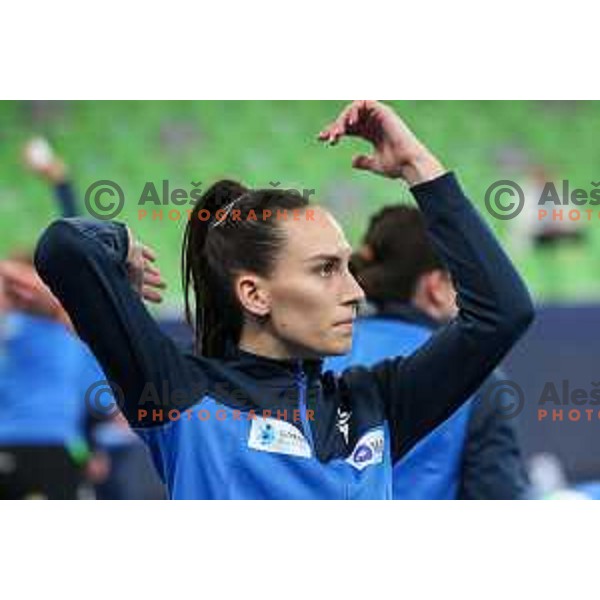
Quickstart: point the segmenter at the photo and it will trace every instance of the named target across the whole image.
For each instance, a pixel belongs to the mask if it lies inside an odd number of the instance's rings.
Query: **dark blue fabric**
[[[65,181],[55,185],[54,189],[55,197],[60,210],[61,215],[66,218],[75,217],[79,215],[78,205],[72,185],[70,181]]]

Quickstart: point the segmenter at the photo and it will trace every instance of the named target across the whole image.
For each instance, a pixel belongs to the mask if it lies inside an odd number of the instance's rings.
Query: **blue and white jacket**
[[[414,186],[411,190],[424,215],[433,245],[446,263],[457,286],[460,315],[411,356],[386,360],[370,368],[355,367],[338,376],[323,370],[322,360],[276,360],[233,349],[225,359],[209,359],[183,352],[159,328],[127,279],[128,233],[123,223],[62,218],[49,226],[38,243],[35,259],[40,275],[64,305],[81,337],[91,348],[121,400],[121,410],[151,450],[154,462],[171,498],[367,498],[388,499],[392,497],[392,465],[453,412],[473,393],[525,330],[534,316],[531,299],[520,277],[486,225],[464,195],[454,175],[448,173],[434,180]]]

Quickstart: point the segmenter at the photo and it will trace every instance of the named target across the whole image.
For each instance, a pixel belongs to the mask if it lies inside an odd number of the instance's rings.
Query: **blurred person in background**
[[[351,269],[365,292],[371,314],[357,321],[352,351],[349,355],[329,359],[326,365],[339,373],[353,365],[370,366],[388,357],[411,354],[429,339],[433,333],[457,315],[456,292],[449,272],[437,255],[428,238],[424,220],[416,208],[399,205],[385,208],[372,217],[360,251],[353,256]],[[480,391],[413,448],[394,468],[394,499],[522,499],[527,494],[527,477],[513,421],[503,418],[501,400],[492,396],[485,400]],[[496,373],[486,383],[491,386],[500,379]],[[463,367],[458,363],[455,368],[459,370]]]
[[[41,178],[52,187],[61,217],[75,217],[79,215],[79,209],[73,187],[70,180],[66,164],[61,157],[57,156],[47,140],[41,137],[37,137],[30,140],[23,149],[23,157],[26,167],[37,176]]]
[[[523,208],[517,216],[509,220],[510,249],[523,258],[530,256],[536,266],[546,296],[556,299],[565,296],[569,290],[569,273],[575,271],[581,262],[587,248],[586,221],[585,207],[556,203],[563,193],[563,183],[549,167],[541,163],[531,163],[527,168],[521,185],[523,194]],[[572,212],[574,219],[568,217]],[[563,276],[557,277],[558,272]]]
[[[111,416],[97,415],[90,433],[95,452],[88,464],[87,472],[95,486],[95,491],[97,499],[161,499],[165,497],[164,488],[160,482],[144,445],[134,433],[118,410],[110,410]],[[75,217],[80,214],[79,205],[67,165],[63,158],[57,155],[46,140],[38,137],[31,140],[26,144],[23,153],[25,164],[29,170],[44,181],[50,186],[60,213],[65,218]],[[103,375],[96,380],[106,380]],[[101,373],[99,365],[96,370]]]
[[[524,205],[522,211],[512,220],[513,244],[520,251],[536,248],[554,247],[566,242],[583,242],[585,235],[584,219],[573,220],[568,217],[569,211],[578,206],[558,204],[551,200],[561,198],[563,184],[548,167],[540,163],[534,163],[527,169],[522,186],[524,198]]]
[[[94,477],[102,477],[104,468],[102,458],[94,455],[88,442],[91,424],[84,400],[88,388],[92,383],[105,378],[87,347],[70,330],[70,320],[56,299],[43,283],[25,253],[0,262],[2,328],[0,372],[0,499],[44,498],[49,499],[73,499],[91,496],[85,485],[85,468]]]

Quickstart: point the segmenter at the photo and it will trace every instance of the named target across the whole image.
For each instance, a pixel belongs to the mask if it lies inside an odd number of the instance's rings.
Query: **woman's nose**
[[[347,282],[347,289],[345,294],[346,302],[358,304],[365,300],[365,293],[352,274],[348,271]]]

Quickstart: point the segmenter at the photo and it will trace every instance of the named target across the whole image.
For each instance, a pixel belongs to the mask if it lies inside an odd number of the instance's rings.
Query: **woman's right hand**
[[[137,291],[141,298],[154,303],[159,303],[163,301],[162,290],[166,289],[166,284],[163,280],[159,269],[151,264],[156,261],[156,254],[152,248],[144,245],[135,239],[130,228],[127,228],[129,239],[127,265],[129,279],[133,288]]]

